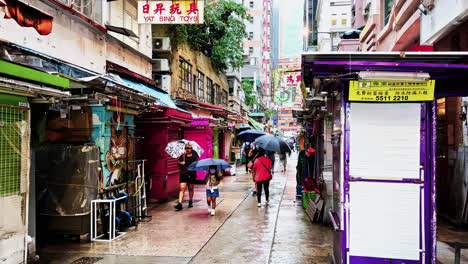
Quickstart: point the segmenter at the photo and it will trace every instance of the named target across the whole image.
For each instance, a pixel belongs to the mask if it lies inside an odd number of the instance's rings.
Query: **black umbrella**
[[[255,141],[256,146],[269,151],[280,153],[291,152],[291,150],[287,143],[282,139],[278,137],[271,135],[265,135],[258,137]]]
[[[239,139],[246,142],[252,142],[257,138],[261,136],[266,134],[265,132],[258,130],[250,129],[240,132],[238,135],[238,139]]]
[[[362,30],[354,29],[353,30],[347,31],[340,35],[340,38],[343,39],[359,39],[359,38],[361,31]]]

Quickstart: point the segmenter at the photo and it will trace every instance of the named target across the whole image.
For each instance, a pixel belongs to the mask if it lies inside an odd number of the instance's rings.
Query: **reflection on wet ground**
[[[265,205],[264,198],[261,208],[257,207],[256,199],[251,193],[253,186],[250,175],[243,174],[224,178],[220,190],[220,197],[215,216],[209,216],[205,199],[205,186],[201,185],[196,186],[194,209],[184,204],[184,209],[177,213],[173,208],[175,199],[163,204],[153,205],[150,211],[152,218],[150,222],[141,222],[137,228],[130,229],[124,237],[111,242],[62,242],[48,245],[39,252],[41,263],[70,263],[83,257],[93,258],[102,257],[96,263],[247,263],[328,263],[328,257],[331,252],[332,232],[330,228],[310,223],[300,204],[295,198],[295,165],[297,160],[294,154],[289,160],[287,173],[277,171],[270,185],[270,203]]]

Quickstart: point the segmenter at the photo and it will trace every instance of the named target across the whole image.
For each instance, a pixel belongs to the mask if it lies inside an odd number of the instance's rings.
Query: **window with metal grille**
[[[207,101],[210,103],[214,104],[214,93],[213,89],[214,89],[213,85],[213,81],[209,78],[207,78]]]
[[[221,103],[220,86],[217,84],[215,84],[214,89],[214,98],[215,104],[219,105]]]
[[[227,91],[223,89],[222,92],[222,102],[221,102],[223,106],[227,106],[227,99],[228,95]]]
[[[191,94],[194,94],[193,84],[192,75],[192,65],[190,64],[182,58],[180,58],[179,69],[179,88]]]
[[[202,99],[204,98],[205,88],[205,75],[202,73],[198,71],[198,97]]]
[[[18,193],[21,191],[21,162],[22,154],[22,132],[24,124],[23,121],[27,120],[27,109],[23,108],[3,105],[0,105],[0,195],[8,195]]]

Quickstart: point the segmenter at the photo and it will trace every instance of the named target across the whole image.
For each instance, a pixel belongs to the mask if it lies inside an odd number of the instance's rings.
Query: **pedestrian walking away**
[[[251,160],[247,165],[249,169],[250,170],[252,171],[253,166],[257,158],[260,157],[259,149],[256,147],[255,143],[252,143],[251,146],[250,153],[249,151],[248,155]],[[256,195],[257,191],[257,184],[254,180],[255,185],[255,189],[254,190],[253,195]],[[263,154],[264,155],[265,155],[264,151]]]
[[[219,197],[219,193],[218,186],[221,180],[221,179],[217,173],[217,166],[210,166],[209,171],[205,177],[206,189],[208,211],[213,217],[215,214],[216,202],[216,198]]]
[[[269,184],[272,177],[271,171],[272,167],[271,160],[265,156],[265,153],[263,149],[259,149],[259,156],[256,160],[252,172],[252,176],[257,185],[257,206],[261,208],[261,202],[262,186],[265,193],[265,200],[266,206],[269,202]]]
[[[280,153],[279,157],[280,159],[280,163],[282,164],[283,168],[283,172],[287,171],[286,170],[287,162],[287,157],[286,153]]]
[[[175,209],[178,211],[182,210],[183,207],[182,204],[183,199],[186,188],[188,187],[189,191],[189,201],[188,208],[193,207],[194,183],[196,179],[196,171],[189,171],[187,168],[194,162],[198,160],[198,155],[196,152],[192,152],[192,145],[188,144],[185,147],[186,153],[180,156],[178,163],[180,170],[180,180],[179,199],[177,205],[175,205]]]
[[[250,142],[244,142],[241,152],[243,156],[244,154],[245,160],[245,168],[247,174],[249,170],[248,166],[249,162],[249,155],[251,147]]]
[[[272,165],[271,174],[274,175],[275,163],[275,152],[271,151],[265,150],[266,155],[271,161]]]

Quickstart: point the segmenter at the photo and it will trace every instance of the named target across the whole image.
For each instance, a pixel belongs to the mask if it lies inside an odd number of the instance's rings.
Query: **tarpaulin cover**
[[[50,34],[52,30],[52,26],[53,18],[52,16],[41,11],[29,5],[17,0],[3,0],[6,2],[6,6],[4,8],[5,16],[3,17],[7,19],[11,18],[15,20],[20,26],[25,27],[34,27],[40,35],[46,35]]]
[[[39,205],[39,211],[42,215],[65,216],[76,216],[90,213],[90,201],[98,197],[98,187],[100,171],[99,150],[96,146],[89,146],[81,145],[75,146],[67,144],[47,144],[36,148],[36,166],[38,187]]]

